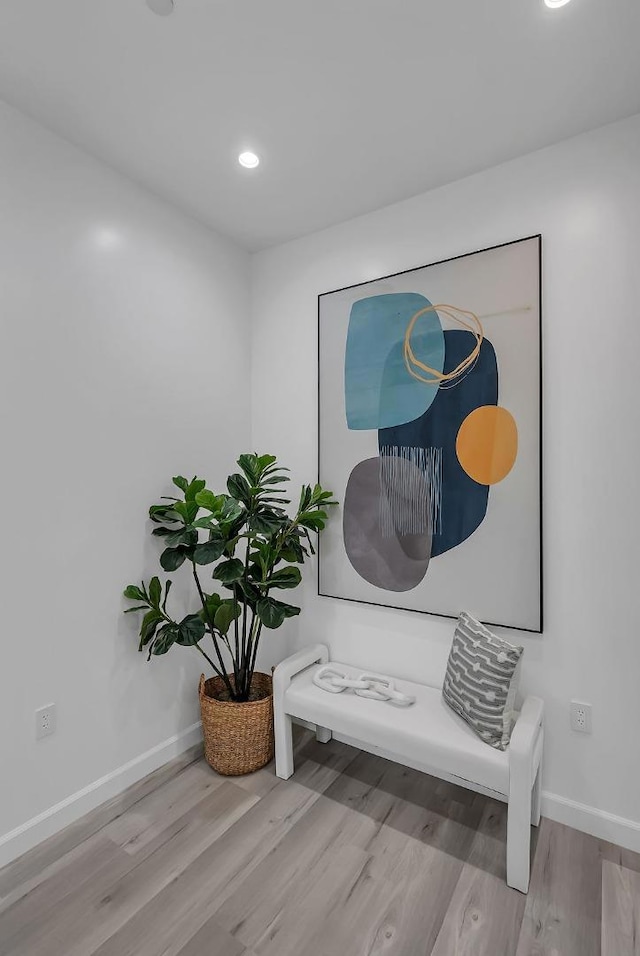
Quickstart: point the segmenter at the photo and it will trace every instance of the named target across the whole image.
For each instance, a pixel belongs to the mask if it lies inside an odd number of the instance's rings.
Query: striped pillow
[[[519,664],[524,648],[512,645],[492,633],[464,611],[459,617],[455,631],[443,687],[443,697],[448,706],[469,724],[483,741],[500,750],[505,750],[509,743],[514,717],[514,710],[519,674]]]

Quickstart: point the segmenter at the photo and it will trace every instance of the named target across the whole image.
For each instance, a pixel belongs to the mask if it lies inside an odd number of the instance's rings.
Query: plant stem
[[[256,663],[258,650],[263,624],[257,617],[254,609],[251,623],[248,652],[248,665],[245,676],[246,693],[249,695]],[[280,554],[289,536],[297,525],[300,512],[298,512],[295,517],[289,521],[288,525],[280,531],[278,540],[267,578],[262,585],[267,585],[272,576]],[[264,595],[268,597],[268,587],[265,587]]]
[[[209,629],[219,662],[221,671],[221,676],[231,699],[234,700],[236,696],[228,677],[213,625],[210,619],[205,596],[200,583],[196,568],[195,562],[192,562],[193,575],[202,604],[206,621],[208,625]],[[237,679],[234,662],[234,682],[237,688]]]
[[[216,675],[224,680],[226,675],[222,672],[221,672],[211,659],[206,653],[200,646],[198,643],[193,645],[208,662],[212,668]]]
[[[239,658],[240,647],[239,646],[239,629],[238,618],[234,616],[234,631],[235,647],[234,663],[237,668],[237,664],[235,662],[237,662]],[[234,583],[233,591],[234,599],[237,603],[238,600],[237,595],[237,588]]]
[[[244,681],[246,678],[247,637],[247,598],[246,593],[243,589],[243,624],[242,643],[241,666],[241,676]],[[244,577],[245,584],[248,580],[248,572],[250,548],[250,530],[249,526],[251,518],[252,512],[250,510],[247,525],[247,544],[245,556]]]
[[[250,684],[255,668],[258,648],[262,629],[262,622],[258,620],[257,627],[253,647],[253,651],[251,663],[250,668]]]

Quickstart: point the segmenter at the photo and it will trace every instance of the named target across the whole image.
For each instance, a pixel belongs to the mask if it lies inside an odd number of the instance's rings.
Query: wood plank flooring
[[[535,836],[531,888],[527,897],[505,886],[506,806],[489,799],[335,742],[318,745],[307,731],[299,731],[295,777],[285,782],[276,779],[273,765],[243,778],[223,778],[211,771],[195,748],[0,871],[0,956],[597,956],[640,956],[640,856],[544,819]]]
[[[621,953],[640,956],[640,873],[608,861],[603,861],[602,902],[602,956],[617,956]]]

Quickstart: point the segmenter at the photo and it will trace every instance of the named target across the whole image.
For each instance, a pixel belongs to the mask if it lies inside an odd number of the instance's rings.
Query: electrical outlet
[[[592,732],[592,709],[590,703],[573,700],[570,703],[571,726],[574,731],[589,734]]]
[[[36,739],[40,739],[55,733],[57,724],[56,704],[51,704],[37,710],[35,714],[36,720]]]

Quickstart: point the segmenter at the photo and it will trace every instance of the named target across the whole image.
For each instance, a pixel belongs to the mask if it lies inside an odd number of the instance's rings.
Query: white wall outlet
[[[571,700],[570,705],[571,727],[574,731],[588,734],[592,734],[592,711],[591,704],[575,700]]]
[[[56,704],[51,704],[37,710],[35,714],[36,720],[36,740],[50,735],[56,732],[57,721]]]

